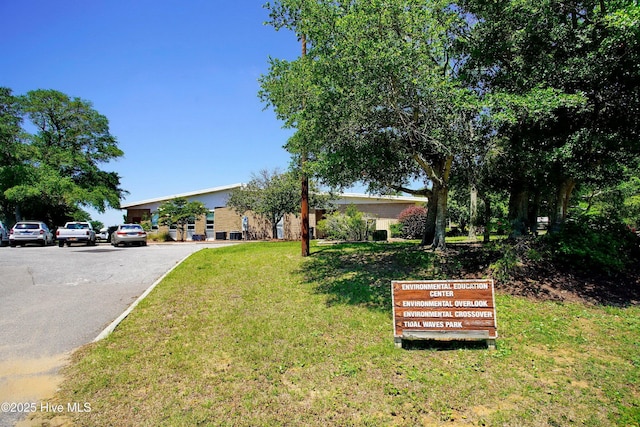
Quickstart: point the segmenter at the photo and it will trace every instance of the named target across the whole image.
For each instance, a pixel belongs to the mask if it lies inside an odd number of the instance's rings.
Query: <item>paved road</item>
[[[76,246],[60,248],[56,246],[46,247],[31,246],[12,248],[6,247],[0,248],[0,403],[26,401],[42,398],[41,394],[56,384],[43,384],[45,376],[55,375],[72,350],[91,341],[163,274],[187,256],[205,247],[219,247],[221,244],[179,244],[116,248],[104,243],[94,247]],[[9,416],[0,412],[0,426],[5,425]],[[43,379],[35,385],[34,376]]]

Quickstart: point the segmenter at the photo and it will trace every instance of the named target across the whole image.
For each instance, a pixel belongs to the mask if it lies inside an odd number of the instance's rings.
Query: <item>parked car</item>
[[[67,222],[64,227],[59,228],[56,232],[56,237],[59,247],[63,247],[65,244],[69,246],[73,243],[82,243],[86,245],[96,245],[96,235],[92,227],[91,223],[74,221],[75,222]]]
[[[9,231],[5,224],[0,221],[0,246],[5,246],[9,245]]]
[[[40,221],[19,221],[10,229],[9,238],[10,244],[13,248],[17,245],[23,246],[29,243],[36,243],[44,246],[53,244],[53,235],[46,224]]]
[[[118,229],[118,226],[111,226],[107,227],[104,227],[100,229],[99,233],[96,234],[96,239],[99,240],[103,240],[110,243],[112,234]]]
[[[108,228],[104,227],[103,227],[96,233],[95,238],[96,236],[96,241],[108,241],[109,237]]]
[[[145,247],[147,243],[147,234],[140,224],[123,224],[123,225],[119,225],[117,229],[112,233],[111,238],[111,243],[113,246],[117,246],[122,243],[123,244],[136,243]]]

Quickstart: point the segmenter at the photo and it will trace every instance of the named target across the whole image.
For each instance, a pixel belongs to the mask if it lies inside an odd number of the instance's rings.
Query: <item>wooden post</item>
[[[302,256],[305,257],[309,256],[310,250],[309,221],[309,181],[304,171],[304,167],[306,160],[306,154],[304,146],[301,158],[301,168],[302,172],[301,187],[301,226]],[[302,44],[302,57],[305,58],[307,51],[306,40],[306,36],[303,34],[301,38]]]
[[[302,245],[302,256],[304,257],[309,256],[310,249],[309,216],[309,203],[308,199],[309,195],[309,183],[308,178],[303,171],[302,182],[302,191],[301,214],[301,223]],[[302,159],[303,163],[304,163],[305,159]]]

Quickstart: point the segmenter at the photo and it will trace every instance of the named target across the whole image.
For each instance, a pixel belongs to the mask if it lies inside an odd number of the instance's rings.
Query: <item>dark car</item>
[[[9,231],[8,229],[3,222],[0,221],[0,246],[5,246],[9,245]]]

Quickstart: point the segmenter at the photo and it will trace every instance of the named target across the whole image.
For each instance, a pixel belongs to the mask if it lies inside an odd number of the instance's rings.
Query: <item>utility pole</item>
[[[305,257],[309,256],[310,252],[309,220],[309,180],[304,170],[305,163],[307,159],[306,150],[303,146],[301,157],[301,226],[302,256]],[[301,37],[302,45],[302,58],[306,57],[307,49],[306,37],[303,33]],[[303,109],[304,107],[304,100],[303,102]]]

